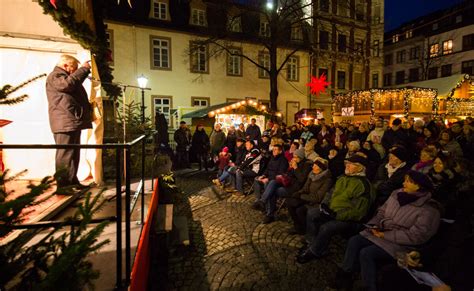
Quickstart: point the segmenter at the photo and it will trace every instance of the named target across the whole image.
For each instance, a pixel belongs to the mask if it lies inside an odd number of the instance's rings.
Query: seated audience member
[[[290,148],[286,151],[285,152],[285,157],[288,161],[289,162],[293,159],[294,153],[295,151],[299,149],[300,146],[298,142],[291,142],[290,144]],[[304,156],[304,152],[303,150],[303,154]]]
[[[288,126],[283,133],[282,138],[284,140],[285,144],[291,143],[293,140],[291,138],[291,130]]]
[[[315,151],[315,147],[317,143],[317,139],[316,138],[312,138],[308,141],[307,141],[305,145],[304,145],[305,159],[312,161],[313,161],[319,156]]]
[[[371,181],[374,179],[377,172],[378,167],[380,166],[381,160],[379,153],[373,148],[373,145],[371,141],[365,141],[360,151],[367,155],[367,158],[369,162],[369,164],[367,168],[367,178]]]
[[[315,150],[318,155],[323,158],[326,159],[328,158],[330,147],[331,149],[331,145],[328,139],[324,138],[321,141],[321,143],[318,142],[318,143]]]
[[[455,185],[455,176],[453,172],[453,163],[450,159],[450,157],[443,154],[440,154],[434,159],[432,168],[428,172],[428,176],[431,180],[433,184],[433,198],[439,202],[444,206],[448,208],[447,211],[451,212],[451,209],[457,205],[453,205]]]
[[[425,146],[437,142],[436,136],[436,132],[434,131],[432,127],[425,127],[423,130],[424,138],[425,136],[424,140]]]
[[[292,141],[299,140],[301,136],[301,132],[298,128],[297,125],[293,125],[291,128],[290,136],[291,140]]]
[[[262,175],[257,177],[254,182],[253,187],[255,196],[257,202],[261,198],[262,190],[267,186],[270,181],[275,180],[276,176],[286,173],[288,166],[288,162],[285,157],[283,153],[283,149],[282,145],[275,145],[272,150],[272,156],[267,165]]]
[[[230,163],[231,155],[229,152],[229,148],[225,146],[219,154],[217,163],[218,167],[218,177],[219,175],[220,177],[224,170],[228,165]]]
[[[347,138],[342,129],[342,127],[338,126],[335,129],[335,134],[334,132],[332,143],[334,145],[336,143],[346,144]]]
[[[429,147],[425,147],[425,148],[421,150],[419,162],[413,165],[411,169],[421,173],[426,174],[430,171],[433,165],[433,161],[436,157],[437,153],[436,152],[433,148]]]
[[[309,129],[309,127],[305,126],[303,129],[303,131],[300,136],[301,140],[302,140],[302,144],[305,145],[307,141],[309,141],[314,135]]]
[[[246,140],[238,138],[236,142],[236,147],[235,152],[236,152],[234,161],[231,161],[228,166],[224,170],[222,174],[220,175],[218,179],[214,179],[212,182],[218,186],[221,186],[229,179],[234,175],[237,169],[242,163],[244,160],[247,153],[245,147],[245,141]]]
[[[388,163],[380,166],[374,183],[375,185],[377,196],[377,205],[383,204],[388,198],[394,190],[401,188],[403,183],[406,172],[410,169],[406,162],[407,158],[407,153],[405,149],[401,147],[396,147],[389,152],[388,159]]]
[[[373,144],[374,149],[379,153],[381,159],[385,158],[385,149],[382,145],[381,143],[383,136],[385,132],[383,125],[383,120],[377,120],[375,123],[375,128],[371,131],[367,137],[367,141],[371,141]]]
[[[385,131],[385,132],[382,138],[382,145],[383,145],[385,149],[389,149],[396,145],[402,145],[406,148],[407,145],[409,140],[407,130],[401,127],[402,122],[399,118],[395,118],[392,123],[392,127]]]
[[[275,216],[277,197],[288,197],[300,189],[304,184],[310,171],[310,165],[304,158],[304,153],[302,149],[298,149],[295,153],[293,158],[290,163],[290,167],[286,175],[277,175],[275,179],[270,181],[266,187],[262,195],[252,206],[253,209],[265,211],[265,217],[262,223],[266,224],[274,221]]]
[[[343,263],[336,280],[340,285],[335,287],[350,286],[351,273],[358,269],[359,264],[364,285],[371,291],[377,290],[376,283],[377,273],[377,264],[385,262],[393,262],[399,252],[406,252],[427,242],[437,231],[440,221],[440,214],[437,203],[431,199],[432,184],[427,176],[415,171],[409,171],[405,176],[402,189],[395,190],[384,204],[378,210],[376,215],[367,223],[368,227],[350,239],[347,246]]]
[[[236,193],[236,195],[243,195],[243,179],[246,178],[252,179],[257,176],[260,168],[260,161],[261,157],[260,152],[254,145],[253,141],[247,140],[245,144],[246,149],[247,153],[241,165],[237,169],[235,173],[234,185],[234,189],[228,190]]]
[[[332,177],[334,183],[338,177],[344,173],[345,166],[344,163],[345,156],[345,152],[343,149],[339,149],[336,147],[334,147],[330,149],[328,156],[328,167]]]
[[[306,239],[309,245],[302,248],[297,256],[297,262],[302,264],[326,255],[330,239],[335,235],[351,235],[357,232],[360,227],[360,223],[367,215],[373,201],[374,197],[371,185],[365,176],[365,172],[367,164],[367,160],[359,155],[355,155],[346,161],[345,175],[338,178],[332,192],[328,192],[323,202],[319,208],[309,209],[307,214],[306,231]]]
[[[471,125],[466,124],[463,127],[462,133],[457,137],[457,140],[460,145],[463,152],[464,159],[465,158],[469,160],[474,160],[474,127]]]
[[[447,130],[443,130],[440,135],[439,142],[441,145],[444,151],[448,151],[453,157],[462,157],[463,153],[460,145],[454,138],[453,140],[451,133]]]
[[[237,139],[244,139],[246,138],[246,134],[245,125],[242,123],[241,123],[236,131]]]
[[[347,159],[349,158],[353,155],[358,151],[360,150],[360,144],[359,140],[352,140],[347,142],[347,152],[345,158]]]
[[[283,133],[281,127],[280,129],[280,125],[278,123],[274,123],[270,131],[270,135],[272,139],[274,137],[281,138],[282,138]]]
[[[306,227],[306,216],[308,208],[319,207],[319,205],[323,200],[326,194],[330,189],[333,183],[332,180],[331,173],[328,168],[328,161],[318,157],[312,165],[312,170],[307,177],[303,187],[291,194],[291,196],[286,199],[286,206],[293,221],[294,228],[290,233],[304,234]]]

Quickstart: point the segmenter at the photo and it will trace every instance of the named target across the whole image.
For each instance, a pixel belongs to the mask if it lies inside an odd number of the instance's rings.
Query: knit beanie
[[[299,149],[298,149],[293,152],[293,156],[296,156],[299,157],[302,161],[305,157],[304,149],[302,148],[301,148]]]
[[[429,191],[433,189],[433,185],[429,177],[422,173],[417,171],[411,170],[410,169],[407,173],[407,175],[413,182],[419,186],[421,190],[427,190]]]
[[[324,171],[328,169],[328,161],[322,158],[319,157],[315,159],[314,164],[315,164],[322,170],[320,171]]]
[[[397,147],[390,151],[390,154],[392,154],[398,158],[398,159],[402,161],[402,162],[407,161],[407,152],[404,148],[400,147]]]

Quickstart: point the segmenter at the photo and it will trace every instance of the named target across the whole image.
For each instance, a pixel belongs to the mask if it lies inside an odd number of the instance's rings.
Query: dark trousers
[[[196,156],[199,164],[199,170],[201,170],[203,165],[207,172],[208,168],[208,153],[206,152],[199,152],[195,154],[197,155]]]
[[[56,172],[60,171],[64,171],[57,177],[58,186],[62,187],[73,184],[78,184],[79,182],[77,175],[80,158],[80,148],[76,148],[72,149],[56,149]],[[80,130],[76,131],[60,133],[54,133],[54,139],[56,144],[80,144],[81,131]]]
[[[184,148],[185,149],[179,148],[177,148],[176,155],[176,167],[179,168],[185,168],[189,166],[189,152]]]
[[[293,221],[294,226],[295,230],[299,232],[300,233],[304,233],[304,232],[306,228],[306,220],[307,208],[305,204],[307,203],[307,202],[299,198],[291,197],[288,198],[287,198],[285,203],[289,213]]]
[[[353,272],[358,268],[357,263],[360,263],[361,276],[366,286],[371,291],[376,291],[377,289],[376,285],[377,279],[377,263],[394,261],[393,257],[384,250],[359,234],[352,237],[348,242],[344,258],[342,269],[347,272]]]

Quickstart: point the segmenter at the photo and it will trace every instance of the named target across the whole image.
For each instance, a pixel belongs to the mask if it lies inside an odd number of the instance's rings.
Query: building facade
[[[313,12],[314,26],[314,37],[312,61],[312,75],[327,75],[331,84],[326,93],[319,96],[313,96],[312,103],[314,107],[331,108],[334,95],[354,90],[362,90],[372,88],[377,88],[382,86],[381,80],[383,71],[384,0],[319,0],[314,2]]]
[[[142,6],[136,4],[133,8],[123,7],[127,13],[109,15],[106,21],[109,33],[110,45],[113,54],[114,78],[118,83],[137,85],[136,77],[143,74],[149,79],[148,86],[152,90],[146,92],[145,104],[147,115],[153,118],[158,111],[164,113],[171,127],[176,127],[183,114],[204,107],[229,102],[251,99],[270,107],[269,93],[270,89],[268,72],[255,65],[269,67],[270,57],[264,45],[257,41],[251,41],[256,37],[267,37],[269,32],[268,23],[261,19],[255,37],[245,31],[251,20],[240,16],[238,6],[227,10],[227,24],[224,28],[231,32],[234,36],[224,40],[227,48],[223,49],[210,40],[210,34],[217,26],[214,20],[216,16],[215,7],[206,1],[190,1],[186,7],[176,7],[176,1],[158,0],[150,0]],[[308,88],[306,84],[309,78],[309,51],[303,47],[290,56],[278,76],[278,111],[283,112],[284,122],[293,123],[294,114],[300,109],[308,107]],[[292,41],[296,43],[303,41],[303,31],[294,29],[288,37],[288,46],[278,47],[277,64],[282,64],[284,59],[293,51]],[[128,100],[140,100],[141,93],[137,91],[126,91],[125,95]]]
[[[474,5],[472,1],[465,1],[461,4],[413,20],[392,31],[385,34],[384,66],[383,86],[387,87],[446,77],[457,74],[474,74]]]

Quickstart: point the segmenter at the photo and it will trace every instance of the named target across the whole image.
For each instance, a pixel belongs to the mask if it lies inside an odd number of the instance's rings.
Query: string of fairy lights
[[[216,114],[225,114],[242,107],[246,107],[247,111],[251,108],[253,108],[257,111],[254,113],[258,113],[266,115],[271,115],[273,114],[267,110],[267,106],[253,100],[243,100],[221,108],[209,112],[208,115],[211,118],[215,117]],[[272,115],[274,115],[278,117],[282,117],[282,113],[280,112],[276,112]]]
[[[341,112],[342,107],[354,107],[355,111],[370,111],[371,118],[375,117],[376,113],[381,113],[385,111],[392,111],[398,108],[402,110],[405,117],[409,116],[410,112],[426,112],[431,111],[433,116],[438,116],[440,112],[440,101],[438,97],[437,89],[416,87],[405,87],[401,88],[360,90],[337,94],[333,97],[333,112]],[[469,75],[465,75],[451,91],[443,102],[446,106],[446,115],[465,116],[474,114],[474,84]],[[471,82],[469,89],[468,98],[455,96],[455,93],[465,82]]]

